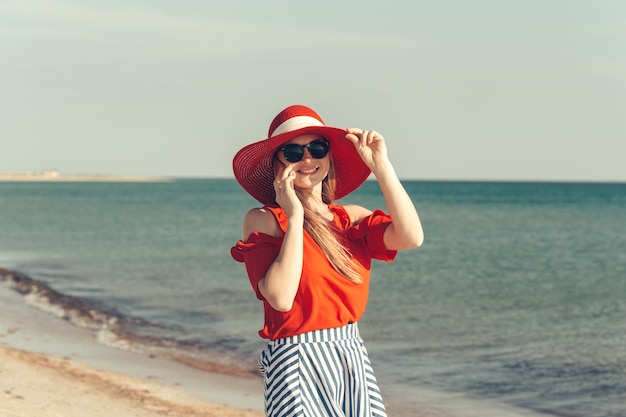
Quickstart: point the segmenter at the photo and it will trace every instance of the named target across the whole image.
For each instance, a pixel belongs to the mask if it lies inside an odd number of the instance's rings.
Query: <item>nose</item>
[[[303,155],[302,160],[314,159],[311,154],[308,146],[305,146]]]

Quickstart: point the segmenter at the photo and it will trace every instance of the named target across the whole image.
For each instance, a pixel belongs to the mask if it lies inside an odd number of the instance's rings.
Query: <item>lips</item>
[[[307,175],[313,174],[318,171],[319,167],[313,167],[309,168],[302,168],[297,170],[299,173]]]

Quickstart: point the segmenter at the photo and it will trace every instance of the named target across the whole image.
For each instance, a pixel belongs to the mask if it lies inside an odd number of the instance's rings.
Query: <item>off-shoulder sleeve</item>
[[[245,263],[249,279],[258,299],[264,300],[263,296],[260,292],[258,288],[259,281],[264,278],[270,266],[274,261],[278,255],[282,242],[282,237],[275,237],[260,233],[254,232],[249,237],[247,242],[238,241],[236,245],[231,248],[231,255],[236,261]]]
[[[365,240],[368,249],[372,258],[389,262],[393,261],[397,254],[397,250],[388,250],[385,246],[383,237],[386,229],[392,222],[391,216],[381,210],[376,210],[367,217],[363,219],[356,225],[350,228],[348,234],[349,238],[353,239],[357,239],[361,238]]]

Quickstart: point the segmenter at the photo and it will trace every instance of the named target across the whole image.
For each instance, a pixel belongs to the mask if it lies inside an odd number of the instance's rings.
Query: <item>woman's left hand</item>
[[[386,228],[383,238],[387,250],[401,250],[419,247],[423,241],[423,231],[419,217],[411,199],[399,180],[387,155],[387,148],[383,136],[375,131],[362,130],[357,128],[348,128],[346,132],[346,138],[352,142],[364,162],[375,176],[383,194],[393,222]]]
[[[364,130],[356,128],[350,128],[346,130],[346,138],[354,144],[357,151],[366,165],[371,169],[374,170],[377,164],[387,161],[387,148],[383,136],[374,130]]]

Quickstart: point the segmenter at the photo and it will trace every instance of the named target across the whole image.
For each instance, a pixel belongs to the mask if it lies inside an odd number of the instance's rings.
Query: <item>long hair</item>
[[[329,223],[322,215],[313,211],[307,203],[307,199],[302,198],[300,190],[296,189],[296,192],[303,205],[304,211],[304,228],[317,244],[325,255],[334,269],[351,282],[359,284],[363,282],[361,275],[357,269],[349,250],[346,245],[345,237],[333,223]],[[322,184],[322,201],[326,204],[330,204],[334,202],[334,194],[336,183],[334,165],[331,157],[329,172]]]

